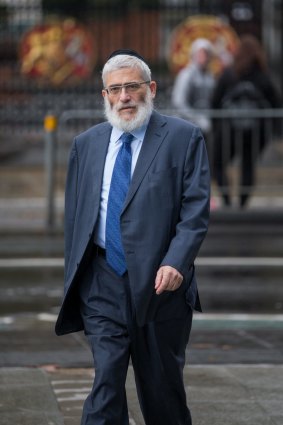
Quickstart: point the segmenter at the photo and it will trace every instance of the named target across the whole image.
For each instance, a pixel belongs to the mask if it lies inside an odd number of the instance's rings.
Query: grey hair
[[[102,81],[105,88],[106,82],[106,75],[111,72],[124,68],[134,68],[139,70],[144,81],[151,81],[151,70],[145,62],[134,56],[126,55],[116,55],[107,61],[103,68],[102,73]]]

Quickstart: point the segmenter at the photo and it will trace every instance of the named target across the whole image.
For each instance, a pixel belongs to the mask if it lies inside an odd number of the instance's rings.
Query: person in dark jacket
[[[280,100],[275,87],[269,75],[267,64],[264,51],[258,39],[251,35],[245,35],[241,39],[232,65],[224,70],[217,81],[212,98],[212,109],[222,109],[226,111],[232,109],[244,110],[261,108],[266,109],[280,107]],[[225,205],[230,206],[231,200],[228,188],[227,167],[237,154],[241,158],[240,207],[245,206],[250,196],[255,179],[255,163],[266,145],[267,140],[265,132],[266,124],[266,119],[253,118],[248,114],[244,117],[239,116],[228,121],[226,118],[213,120],[214,145],[214,152],[213,165],[214,177],[219,188]]]
[[[81,425],[129,425],[129,418],[125,385],[130,358],[134,372],[139,400],[145,425],[191,425],[191,415],[187,404],[183,373],[186,349],[189,339],[194,310],[201,311],[194,262],[208,228],[210,191],[210,176],[205,141],[199,128],[190,122],[179,118],[162,115],[152,108],[158,85],[151,78],[151,70],[143,57],[133,50],[119,49],[111,54],[103,68],[102,74],[104,107],[107,120],[94,126],[75,137],[71,149],[66,183],[65,212],[65,275],[64,296],[56,324],[56,333],[60,335],[83,330],[91,347],[95,370],[94,385],[84,404]]]

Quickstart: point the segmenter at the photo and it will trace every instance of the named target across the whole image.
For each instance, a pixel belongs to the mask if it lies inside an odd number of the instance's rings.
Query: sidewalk
[[[243,315],[195,314],[184,374],[188,403],[192,412],[194,425],[282,425],[283,421],[282,395],[283,391],[283,366],[282,362],[283,344],[282,338],[283,322],[283,315]],[[60,338],[54,335],[54,316],[40,313],[28,316],[17,314],[0,323],[0,343],[1,349],[0,362],[0,425],[79,425],[83,403],[91,388],[93,377],[92,361],[90,351],[82,333],[71,334]],[[126,386],[128,397],[130,417],[130,425],[144,425],[137,399],[132,367],[130,367]]]
[[[247,366],[235,365],[201,365],[199,366],[186,366],[184,372],[188,404],[191,410],[194,425],[282,425],[283,419],[282,392],[283,388],[283,366],[277,367],[270,365]],[[82,370],[79,377],[70,370],[65,370],[63,374],[59,373],[50,374],[51,381],[58,398],[59,405],[65,417],[65,425],[79,425],[82,403],[80,399],[85,396],[85,387],[90,386],[90,370]],[[136,394],[132,367],[128,375],[127,385],[130,419],[130,425],[144,425]],[[76,392],[64,392],[69,382],[69,390],[73,383],[76,378]],[[81,381],[79,386],[78,377]]]
[[[185,381],[188,401],[191,411],[194,425],[283,425],[283,407],[282,403],[283,383],[283,366],[263,365],[198,365],[185,367]],[[83,401],[91,387],[92,379],[92,369],[60,369],[50,370],[42,368],[35,369],[23,368],[2,368],[0,372],[0,425],[79,425]],[[130,425],[144,425],[137,399],[132,368],[130,366],[127,382],[127,386],[130,420]]]
[[[52,389],[49,377],[44,370],[39,369],[19,368],[2,368],[0,371],[0,425],[63,425],[63,420],[62,415],[59,411],[55,395]]]

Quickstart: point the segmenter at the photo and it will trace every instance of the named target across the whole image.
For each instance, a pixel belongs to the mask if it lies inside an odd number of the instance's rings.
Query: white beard
[[[118,103],[111,108],[110,102],[106,96],[104,99],[104,108],[105,108],[104,112],[107,119],[111,125],[125,132],[131,132],[140,127],[147,121],[151,114],[153,109],[153,102],[150,90],[148,90],[146,94],[144,102],[141,102],[137,104],[130,103],[129,106],[137,106],[137,112],[135,117],[130,120],[126,120],[120,117],[118,113],[119,108],[124,105]]]

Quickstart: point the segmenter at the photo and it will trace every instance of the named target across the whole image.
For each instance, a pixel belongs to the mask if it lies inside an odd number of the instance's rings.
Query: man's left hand
[[[174,268],[170,266],[163,266],[161,267],[160,267],[157,273],[155,281],[155,286],[156,294],[158,295],[165,291],[173,291],[177,290],[180,286],[183,280],[183,276]]]

